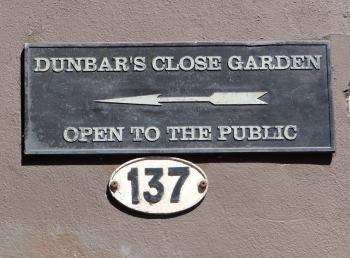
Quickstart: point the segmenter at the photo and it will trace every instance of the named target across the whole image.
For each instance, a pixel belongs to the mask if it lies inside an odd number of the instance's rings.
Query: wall
[[[124,1],[36,1],[0,0],[0,66],[1,89],[0,100],[0,139],[1,143],[0,160],[1,169],[0,192],[0,257],[348,257],[350,253],[350,144],[349,115],[343,90],[347,88],[350,80],[350,4],[348,0],[240,1],[138,1],[134,0]],[[88,41],[143,42],[184,41],[282,40],[319,39],[331,39],[332,63],[332,85],[335,114],[336,142],[337,151],[333,156],[312,154],[260,155],[243,155],[181,156],[201,166],[209,177],[210,185],[207,197],[201,205],[189,213],[176,217],[164,219],[149,219],[130,215],[114,207],[106,197],[106,186],[109,176],[118,165],[134,157],[43,157],[32,159],[21,156],[21,54],[25,42],[84,42]]]

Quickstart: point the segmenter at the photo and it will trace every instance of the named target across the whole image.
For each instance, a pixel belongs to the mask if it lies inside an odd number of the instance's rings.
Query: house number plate
[[[204,172],[197,166],[190,162],[178,158],[156,157],[142,158],[132,160],[120,166],[112,175],[109,182],[109,189],[112,196],[119,202],[130,209],[145,213],[158,214],[167,214],[176,213],[191,208],[200,202],[205,197],[208,186],[208,181]]]

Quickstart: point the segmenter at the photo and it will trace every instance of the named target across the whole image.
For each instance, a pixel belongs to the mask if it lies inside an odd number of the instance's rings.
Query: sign
[[[130,161],[120,166],[112,175],[109,182],[109,189],[112,196],[123,205],[131,209],[141,212],[155,214],[167,214],[174,213],[186,210],[198,204],[206,195],[208,186],[208,181],[206,175],[199,167],[188,161],[176,158],[156,157],[151,158],[141,158]]]
[[[31,154],[181,153],[248,152],[334,152],[333,124],[330,85],[329,44],[323,41],[295,42],[196,43],[139,44],[95,43],[27,44],[25,50],[25,154]]]

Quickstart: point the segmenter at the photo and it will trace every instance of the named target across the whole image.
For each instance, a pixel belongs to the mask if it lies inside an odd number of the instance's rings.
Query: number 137
[[[150,203],[155,203],[159,202],[162,198],[164,194],[164,188],[163,184],[159,181],[163,174],[163,168],[145,168],[145,175],[149,175],[153,176],[148,183],[149,187],[157,190],[157,193],[153,195],[148,191],[143,192],[143,196],[146,201]],[[172,192],[170,202],[173,203],[178,203],[179,201],[181,189],[189,174],[189,167],[169,167],[168,172],[168,176],[180,176]],[[139,199],[139,191],[138,172],[138,168],[132,168],[128,174],[128,180],[131,181],[132,203],[134,204],[138,204],[140,200]]]

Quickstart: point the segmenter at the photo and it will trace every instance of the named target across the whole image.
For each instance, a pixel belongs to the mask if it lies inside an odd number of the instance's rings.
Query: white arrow
[[[161,97],[160,98],[161,94],[157,94],[137,96],[116,98],[99,100],[94,100],[95,102],[104,103],[121,104],[144,105],[152,105],[156,106],[163,105],[160,103],[171,102],[209,102],[214,105],[256,105],[269,104],[264,101],[260,100],[259,98],[265,95],[268,92],[214,92],[211,96],[207,97]]]

